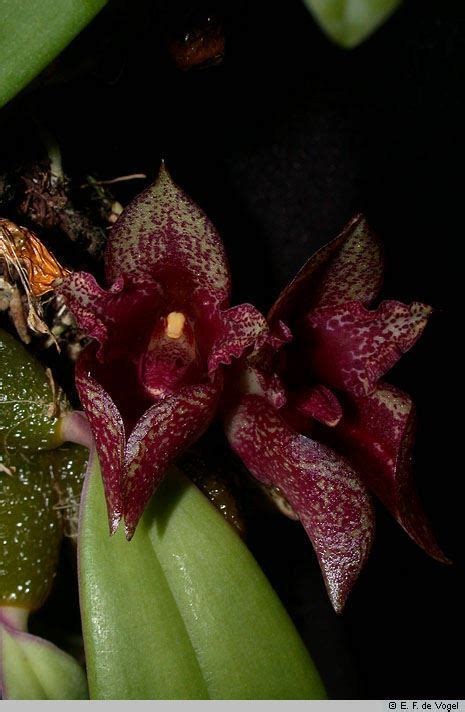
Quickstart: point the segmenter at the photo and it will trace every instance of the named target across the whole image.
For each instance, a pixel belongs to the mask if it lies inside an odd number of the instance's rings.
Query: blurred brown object
[[[224,58],[225,46],[225,39],[224,28],[222,19],[212,14],[208,14],[200,18],[196,18],[186,23],[181,32],[170,33],[167,42],[169,52],[177,67],[184,71],[192,69],[201,69],[221,64]]]
[[[229,524],[234,527],[239,535],[244,539],[246,531],[245,520],[237,499],[232,474],[228,466],[228,461],[223,462],[213,455],[208,453],[200,443],[189,450],[180,458],[179,465],[183,471],[211,501],[214,506],[218,509]]]

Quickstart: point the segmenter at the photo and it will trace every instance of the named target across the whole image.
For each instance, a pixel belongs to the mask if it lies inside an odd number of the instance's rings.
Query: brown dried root
[[[115,200],[107,186],[123,182],[138,180],[143,180],[147,178],[146,174],[142,173],[134,173],[134,174],[119,176],[111,179],[103,180],[98,180],[91,175],[87,176],[87,182],[80,186],[83,189],[90,189],[91,193],[91,201],[97,205],[99,218],[110,226],[116,222],[123,210],[123,207],[119,201]]]
[[[20,293],[16,285],[8,283],[3,277],[0,277],[0,311],[8,312],[8,315],[13,325],[20,340],[26,345],[30,344],[31,340],[27,326],[27,316],[28,306],[24,303]]]
[[[79,243],[92,257],[97,258],[101,256],[105,241],[105,232],[103,228],[94,224],[88,215],[75,208],[71,200],[70,191],[70,183],[62,172],[57,173],[53,162],[50,158],[50,164],[44,167],[40,165],[33,165],[26,175],[21,176],[22,188],[20,192],[22,199],[17,208],[19,213],[24,216],[36,226],[48,230],[56,229],[63,233],[70,241]]]
[[[50,314],[49,321],[51,334],[44,344],[44,348],[48,348],[56,342],[66,351],[68,357],[72,362],[76,361],[81,351],[89,342],[86,334],[77,327],[75,320],[73,316],[65,304],[63,298],[59,295],[55,295],[50,306]]]
[[[16,467],[13,466],[9,467],[0,462],[0,473],[3,473],[9,476],[13,477],[16,472]]]
[[[50,368],[46,368],[45,372],[50,384],[51,389],[52,393],[52,402],[48,406],[46,414],[48,418],[60,417],[64,394],[62,389],[57,385],[53,377],[52,372]]]

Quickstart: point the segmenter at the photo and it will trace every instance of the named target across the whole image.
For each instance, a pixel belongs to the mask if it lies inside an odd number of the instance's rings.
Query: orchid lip
[[[181,386],[193,381],[200,372],[199,357],[197,351],[194,327],[186,317],[184,313],[179,311],[171,311],[164,317],[158,319],[153,330],[146,350],[139,359],[139,380],[150,397],[156,399],[161,398],[173,393]]]

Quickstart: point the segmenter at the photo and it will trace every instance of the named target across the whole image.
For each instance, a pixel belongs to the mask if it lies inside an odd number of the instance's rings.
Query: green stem
[[[0,606],[0,622],[19,631],[26,632],[28,619],[30,613],[29,609],[24,607],[4,606]]]

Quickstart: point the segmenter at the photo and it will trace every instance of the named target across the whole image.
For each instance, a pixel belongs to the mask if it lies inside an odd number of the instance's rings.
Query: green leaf
[[[63,700],[88,699],[86,676],[76,660],[47,641],[32,635],[17,630],[0,622],[0,651],[1,673],[0,685],[4,699],[19,700]]]
[[[353,48],[362,42],[387,20],[388,18],[400,4],[402,0],[303,0],[325,33],[335,42],[345,48]]]
[[[232,527],[225,522],[218,511],[192,483],[178,473],[167,478],[154,498],[149,512],[150,520],[149,536],[157,554],[195,650],[212,699],[321,699],[325,694],[321,681],[305,647],[277,596],[249,551]]]
[[[111,539],[108,533],[107,516],[100,471],[95,457],[95,466],[84,486],[81,508],[82,517],[78,539],[80,572],[79,576],[83,631],[90,693],[92,699],[202,699],[208,697],[206,686],[180,614],[148,535],[148,516],[143,518],[132,541],[127,543],[121,527]]]
[[[80,592],[88,675],[91,698],[148,699],[275,699],[304,699],[325,697],[324,689],[307,651],[279,600],[247,548],[221,515],[190,481],[174,471],[164,481],[143,517],[131,542],[126,541],[120,529],[113,538],[108,538],[105,502],[99,469],[96,463],[83,495],[79,541],[80,555]]]
[[[0,0],[0,107],[4,105],[44,69],[92,19],[101,9],[108,0],[42,0]]]

